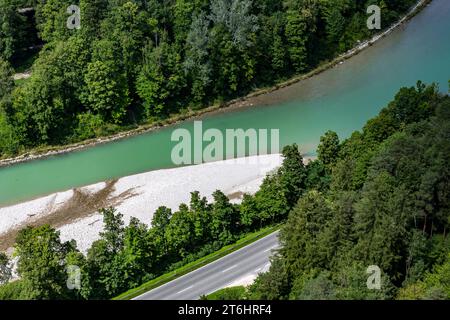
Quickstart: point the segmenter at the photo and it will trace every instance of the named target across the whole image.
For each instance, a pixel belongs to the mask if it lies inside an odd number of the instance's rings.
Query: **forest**
[[[386,28],[408,10],[416,1],[410,0],[355,1],[351,0],[287,0],[283,1],[261,0],[71,0],[0,0],[0,159],[21,154],[31,149],[70,144],[135,128],[140,125],[153,125],[177,115],[186,114],[213,105],[221,105],[233,98],[243,96],[255,89],[266,87],[309,71],[351,48],[378,31],[367,29],[367,6],[378,3],[382,10],[382,28]],[[81,14],[81,29],[67,29],[68,5],[79,5]],[[13,82],[12,75],[23,69],[25,65],[31,65],[31,78]],[[31,11],[20,10],[31,6],[35,9]]]
[[[270,271],[261,274],[248,289],[231,289],[220,294],[218,298],[256,299],[450,299],[450,171],[450,96],[440,93],[435,84],[426,85],[419,81],[415,87],[402,87],[392,101],[358,131],[341,142],[336,132],[328,131],[322,136],[317,150],[319,158],[305,165],[296,144],[283,147],[283,163],[277,171],[268,175],[255,195],[246,194],[240,204],[232,204],[224,193],[217,190],[211,204],[197,192],[192,192],[190,204],[181,204],[176,212],[162,206],[154,213],[150,227],[133,218],[126,226],[120,213],[113,208],[102,209],[105,226],[104,230],[85,255],[78,251],[74,241],[62,242],[58,231],[47,225],[26,228],[20,231],[16,239],[15,252],[20,280],[10,282],[12,263],[4,253],[0,255],[0,299],[107,299],[215,251],[252,231],[279,223],[283,224],[280,234],[281,247],[272,259]],[[376,264],[382,271],[382,285],[380,290],[369,290],[366,286],[366,267]],[[82,283],[80,290],[68,290],[66,268],[69,264],[81,267]]]

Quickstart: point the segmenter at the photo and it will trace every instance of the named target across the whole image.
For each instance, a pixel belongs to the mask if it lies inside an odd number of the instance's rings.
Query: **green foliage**
[[[86,90],[81,97],[88,109],[97,114],[101,115],[103,120],[109,120],[115,123],[120,123],[125,115],[130,101],[128,96],[129,94],[124,74],[120,72],[113,61],[107,63],[100,61],[96,61],[88,64],[87,68],[87,72],[85,76]]]
[[[428,288],[429,292],[429,297],[433,298],[432,294],[436,298],[450,299],[450,253],[448,253],[446,261],[442,265],[438,265],[433,272],[428,274],[425,278],[425,283]]]
[[[286,299],[289,294],[290,287],[289,286],[289,274],[286,267],[280,259],[274,259],[271,264],[270,271],[261,274],[256,278],[254,283],[248,287],[248,296],[250,300],[279,300]]]
[[[78,123],[77,121],[77,126],[75,130],[75,135],[79,137],[84,140],[100,136],[102,132],[102,128],[105,124],[100,114],[94,114],[90,112],[79,114],[77,116]]]
[[[181,94],[185,84],[185,80],[183,70],[179,67],[181,63],[181,57],[176,47],[163,41],[158,47],[154,48],[147,46],[144,52],[144,65],[138,77],[136,85],[138,93],[144,104],[145,112],[147,116],[161,116],[168,115],[169,113],[179,109],[180,105]]]
[[[13,70],[9,63],[0,57],[0,156],[5,155],[10,155],[14,154],[19,150],[21,141],[20,142],[20,137],[17,136],[17,132],[10,120],[8,116],[12,110],[12,99],[11,95],[14,88]]]
[[[408,285],[400,289],[398,294],[397,299],[402,300],[446,300],[450,299],[450,254],[447,254],[447,260],[442,264],[436,265],[434,270],[425,275],[424,279]]]
[[[295,280],[294,285],[290,298],[294,300],[335,300],[335,290],[334,286],[332,282],[329,278],[331,273],[323,271],[313,278],[310,274],[305,277],[301,277]]]
[[[246,291],[245,287],[241,286],[237,286],[235,287],[231,287],[222,289],[217,291],[202,298],[200,299],[205,300],[243,300],[245,296],[246,292]]]
[[[24,44],[26,36],[25,29],[25,18],[17,12],[17,5],[15,0],[1,0],[0,3],[0,59],[11,61],[13,57],[19,55],[20,50]]]
[[[307,190],[314,189],[321,191],[326,191],[329,187],[331,177],[326,167],[322,162],[317,160],[313,160],[308,163],[306,167],[307,175],[305,185]]]
[[[267,273],[260,276],[250,290],[257,299],[387,299],[448,299],[449,205],[450,194],[448,182],[450,178],[448,167],[450,151],[450,97],[438,94],[434,85],[427,86],[419,82],[416,87],[400,89],[395,98],[378,116],[368,121],[361,132],[356,132],[346,141],[339,143],[337,136],[330,131],[323,137],[318,151],[320,159],[307,166],[307,192],[300,196],[280,234],[282,247],[274,258],[274,267]],[[380,290],[369,290],[366,285],[367,275],[366,268],[375,264],[382,270]],[[325,179],[325,187],[321,187],[321,179]],[[328,163],[328,170],[323,168]]]
[[[195,234],[193,224],[189,216],[189,211],[188,207],[184,204],[182,204],[177,212],[174,213],[165,231],[165,237],[168,244],[169,242],[169,250],[178,256],[185,257],[187,250],[192,249],[192,245],[194,241]]]
[[[4,253],[0,252],[0,284],[3,284],[9,282],[10,278],[11,280],[12,270],[11,265],[8,257]]]
[[[282,152],[283,156],[283,163],[278,173],[283,190],[285,193],[285,197],[287,200],[288,209],[289,208],[293,207],[297,202],[299,198],[305,190],[305,181],[307,175],[303,160],[298,147],[296,143],[291,146],[284,147]]]
[[[280,240],[284,247],[280,251],[285,260],[291,274],[300,274],[302,270],[308,270],[317,267],[323,267],[328,262],[322,247],[318,250],[317,242],[319,241],[318,236],[324,230],[327,221],[331,215],[331,205],[324,196],[316,191],[310,191],[301,198],[296,206],[289,214],[288,220],[280,235]]]
[[[18,273],[23,280],[24,294],[28,299],[58,299],[71,297],[66,285],[67,274],[65,269],[66,265],[66,257],[69,252],[75,251],[75,243],[66,242],[61,243],[58,232],[47,225],[44,226],[36,228],[28,227],[20,231],[16,239],[16,253],[19,258],[17,268]]]
[[[333,276],[335,298],[341,300],[385,300],[393,298],[392,294],[394,288],[391,283],[388,274],[385,273],[381,275],[381,286],[380,290],[374,290],[368,289],[366,283],[368,275],[366,271],[367,266],[360,262],[347,262],[340,267]]]
[[[286,13],[286,21],[285,34],[288,45],[288,49],[290,60],[296,72],[299,73],[305,71],[307,65],[308,51],[307,47],[309,38],[311,37],[316,30],[316,8],[313,3],[293,1],[286,1],[287,10]]]
[[[288,204],[286,196],[285,191],[278,175],[271,176],[267,176],[264,180],[260,188],[256,193],[255,196],[257,212],[259,212],[259,219],[262,223],[266,223],[271,222],[280,221],[282,217],[286,217],[289,210]]]
[[[317,150],[318,154],[318,158],[324,165],[329,167],[333,165],[337,161],[339,152],[339,140],[338,136],[335,132],[331,131],[327,131],[324,136],[320,137],[320,143]]]
[[[0,100],[6,99],[5,98],[9,95],[10,95],[14,87],[14,81],[12,77],[14,72],[12,68],[8,62],[2,58],[0,56]]]
[[[40,38],[47,42],[65,40],[70,36],[70,31],[67,27],[67,20],[69,16],[67,13],[67,8],[73,3],[69,0],[50,0],[43,2],[38,2],[36,9],[36,20]]]
[[[258,221],[260,217],[258,214],[257,202],[254,196],[248,194],[244,194],[243,199],[240,206],[240,223],[244,226],[251,228],[255,226],[259,221]]]
[[[7,283],[0,286],[0,300],[24,300],[28,298],[26,295],[26,289],[24,281],[17,280],[12,282]]]

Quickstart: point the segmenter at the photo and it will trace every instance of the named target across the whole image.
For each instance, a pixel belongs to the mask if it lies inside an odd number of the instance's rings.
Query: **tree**
[[[447,254],[446,261],[442,264],[436,265],[433,272],[429,272],[425,275],[424,279],[410,284],[400,289],[396,299],[403,300],[448,300],[450,297],[450,254]]]
[[[196,4],[195,1],[185,0],[176,0],[174,6],[173,20],[174,30],[175,43],[181,47],[182,47],[186,40],[189,29],[191,25],[192,19]]]
[[[309,270],[315,268],[325,268],[328,263],[327,257],[323,254],[324,250],[318,244],[318,237],[324,230],[332,214],[331,205],[329,201],[321,194],[316,191],[308,191],[299,201],[289,214],[287,222],[280,233],[280,240],[283,246],[280,250],[280,254],[287,265],[290,274],[297,275],[301,274],[305,270]]]
[[[239,217],[237,212],[234,206],[229,201],[228,197],[221,191],[217,190],[213,194],[214,203],[212,204],[211,211],[211,232],[213,239],[221,240],[223,243],[227,243],[231,238],[232,234],[234,234],[237,228],[237,224],[239,221]]]
[[[256,61],[254,56],[251,51],[255,44],[255,32],[258,30],[257,19],[250,11],[252,5],[251,1],[243,0],[216,0],[211,3],[209,18],[213,25],[210,34],[209,48],[211,53],[210,61],[214,69],[213,73],[216,80],[214,89],[220,98],[228,98],[234,96],[239,93],[248,90],[248,86],[255,76],[255,69]]]
[[[138,76],[136,85],[139,96],[143,101],[146,117],[155,116],[162,117],[179,110],[181,103],[181,95],[185,86],[185,77],[179,65],[181,64],[181,56],[174,46],[169,44],[163,40],[159,46],[155,47],[148,45],[144,50],[144,64],[141,71]]]
[[[74,279],[69,281],[69,277],[67,282],[73,286],[70,292],[70,299],[75,299],[79,300],[84,299],[89,299],[92,293],[92,289],[89,276],[89,267],[88,262],[84,254],[78,251],[69,251],[66,257],[66,267],[67,277],[74,276]],[[79,284],[82,286],[79,289],[77,286],[75,286]],[[79,279],[80,283],[77,282]]]
[[[141,59],[141,48],[145,45],[144,34],[147,28],[146,21],[148,16],[146,11],[140,9],[138,3],[131,1],[118,2],[115,6],[109,8],[108,17],[102,21],[101,30],[103,37],[113,43],[117,52],[117,59],[120,59],[126,81],[130,91],[135,92],[132,88],[136,79],[137,74],[140,69]],[[114,60],[115,63],[119,60]]]
[[[337,267],[332,279],[335,287],[335,298],[341,300],[383,300],[392,299],[395,289],[389,278],[389,274],[382,272],[381,277],[380,289],[375,290],[367,288],[367,279],[368,275],[366,272],[367,266],[361,262],[349,260],[341,260],[342,265]]]
[[[169,252],[169,245],[165,236],[166,230],[170,222],[172,215],[172,209],[162,206],[157,209],[153,215],[151,225],[152,227],[149,231],[148,239],[152,241],[156,248],[158,248],[157,252],[158,256],[157,259],[160,260],[164,258]]]
[[[11,94],[14,88],[13,73],[14,72],[9,63],[0,57],[0,154],[15,154],[18,150],[21,142],[19,137],[18,137],[14,128],[11,124],[10,116],[12,112],[12,107]]]
[[[189,208],[185,204],[181,204],[177,212],[175,212],[170,220],[170,224],[166,227],[165,236],[166,240],[171,253],[175,254],[177,258],[179,257],[184,258],[187,254],[193,247],[195,236],[194,226],[189,213]]]
[[[254,196],[248,194],[244,194],[243,199],[241,203],[239,208],[240,216],[240,222],[241,224],[249,229],[251,229],[256,226],[256,225],[260,220],[260,214],[257,207],[257,203]]]
[[[117,212],[114,208],[111,207],[106,209],[102,209],[99,211],[103,216],[104,230],[100,232],[100,236],[105,242],[108,253],[112,254],[116,254],[121,251],[124,245],[124,231],[125,231],[123,219],[123,215]]]
[[[294,68],[297,73],[303,72],[306,68],[308,55],[307,47],[310,34],[314,32],[315,26],[314,22],[315,18],[314,6],[304,6],[305,3],[301,3],[297,1],[286,1],[286,19],[285,34],[288,44],[290,60]]]
[[[331,44],[338,44],[344,32],[346,21],[345,17],[343,16],[343,12],[348,9],[349,5],[347,1],[329,1],[324,11],[324,16],[326,23],[326,31],[328,39]],[[343,50],[342,46],[340,49]]]
[[[333,131],[327,131],[320,139],[320,143],[317,150],[318,154],[318,159],[327,166],[330,167],[337,161],[339,152],[339,139],[337,134]]]
[[[89,109],[93,112],[101,115],[104,120],[116,123],[121,123],[127,111],[130,101],[128,88],[124,74],[118,70],[113,62],[94,61],[88,64],[85,79],[86,86],[84,91],[81,96],[82,100]]]
[[[135,218],[131,218],[129,224],[124,231],[124,247],[123,252],[124,260],[123,258],[124,265],[120,266],[121,270],[124,271],[124,278],[126,282],[125,288],[132,288],[141,284],[146,275],[150,273],[155,267],[158,260],[157,254],[158,252],[152,238],[149,238],[148,230],[147,226]]]
[[[20,150],[21,146],[21,138],[17,135],[16,131],[9,121],[4,111],[0,108],[0,155],[14,155]]]
[[[203,106],[201,105],[206,102],[208,90],[211,83],[212,71],[211,63],[208,56],[209,54],[208,46],[209,38],[209,21],[204,13],[201,13],[193,18],[186,40],[186,58],[184,62],[184,67],[189,76],[192,86],[191,93],[193,100],[192,104],[195,107]]]
[[[331,177],[327,170],[325,166],[321,161],[317,160],[309,161],[305,168],[307,172],[307,176],[305,184],[305,189],[315,189],[319,191],[326,191],[330,187]]]
[[[271,51],[272,57],[271,62],[273,70],[278,74],[283,74],[286,70],[288,63],[288,52],[286,46],[286,42],[284,34],[285,32],[284,27],[286,23],[284,14],[279,12],[273,15],[270,27],[272,31],[273,40],[271,44]]]
[[[379,266],[381,270],[391,275],[393,280],[397,280],[401,277],[401,273],[404,269],[400,265],[402,258],[401,254],[404,250],[406,234],[404,216],[402,213],[402,206],[405,193],[400,189],[394,187],[395,180],[389,175],[385,173],[381,173],[373,180],[366,184],[360,201],[356,204],[355,227],[359,240],[357,244],[354,248],[361,260],[368,265],[375,265]]]
[[[67,12],[67,8],[73,3],[69,0],[49,0],[45,1],[38,1],[36,8],[36,20],[40,38],[47,42],[66,40],[72,32],[76,32],[78,30],[69,30],[67,27],[67,21],[70,15]]]
[[[279,175],[274,175],[272,176],[268,175],[264,180],[259,190],[255,194],[255,200],[258,212],[258,218],[261,224],[265,224],[278,221],[286,217],[286,216],[289,211],[288,199],[287,201],[285,187],[282,183]]]
[[[249,286],[248,291],[249,299],[254,300],[282,300],[287,298],[290,290],[289,275],[285,265],[282,260],[276,257],[272,259],[270,268],[269,272],[261,273],[255,280],[253,284]]]
[[[425,283],[428,288],[428,295],[431,299],[433,295],[438,295],[438,297],[446,299],[450,299],[450,253],[448,253],[446,261],[442,264],[436,266],[432,273],[429,273],[425,278]]]
[[[324,262],[324,267],[327,269],[334,269],[343,268],[338,266],[343,260],[347,261],[349,252],[354,245],[354,235],[353,231],[355,210],[354,206],[358,199],[358,194],[355,192],[341,192],[331,196],[332,205],[331,210],[331,216],[324,222],[323,231],[317,234],[315,248],[317,258]]]
[[[18,274],[26,284],[27,297],[30,299],[60,299],[68,296],[66,284],[67,275],[65,270],[66,264],[65,258],[69,252],[75,251],[75,243],[61,242],[59,232],[47,225],[36,228],[28,227],[20,231],[17,236],[15,248],[19,258],[17,268]]]
[[[190,209],[193,222],[194,226],[196,241],[200,243],[206,243],[211,237],[209,232],[210,228],[211,216],[211,208],[207,201],[205,197],[201,198],[199,192],[195,191],[196,192],[191,192]]]
[[[240,49],[244,49],[252,46],[251,38],[250,35],[258,30],[257,17],[251,13],[252,1],[248,0],[214,0],[211,2],[209,19],[216,25],[221,25],[225,27],[231,35],[233,44]]]
[[[0,252],[0,285],[7,283],[8,283],[11,278],[12,274],[12,269],[8,256],[4,253]]]
[[[108,4],[108,0],[80,0],[80,17],[82,22],[82,26],[81,31],[86,38],[95,38],[100,36],[100,28],[98,28],[98,23],[107,17],[108,9],[107,11]]]
[[[313,277],[309,274],[309,278],[299,277],[294,283],[294,288],[290,298],[300,300],[332,300],[336,299],[335,294],[335,290],[334,285],[330,279],[330,273],[326,271],[321,271],[317,276]]]
[[[74,37],[67,41],[54,43],[54,50],[44,50],[34,64],[32,76],[25,84],[13,92],[13,114],[11,122],[15,126],[17,131],[29,145],[33,146],[44,143],[61,143],[71,131],[77,110],[81,109],[78,93],[83,84],[84,66],[88,59],[87,48],[82,38]]]
[[[169,224],[171,219],[172,215],[171,209],[163,206],[162,206],[157,209],[152,218],[152,222],[151,224],[153,229],[164,231]]]
[[[11,66],[7,61],[0,57],[0,101],[7,98],[8,95],[10,95],[14,87],[14,83],[13,76],[14,71]]]
[[[26,38],[25,27],[25,18],[17,12],[17,5],[14,0],[2,0],[0,3],[0,60],[3,59],[10,62],[15,58],[18,58],[19,53]],[[2,96],[0,92],[0,98]]]
[[[288,209],[294,206],[299,198],[302,194],[305,188],[306,178],[306,170],[303,161],[303,159],[299,151],[297,144],[292,144],[294,145],[284,147],[282,152],[283,156],[283,162],[281,167],[278,173],[280,175],[280,179],[285,195],[287,201]]]
[[[122,214],[117,212],[113,207],[99,210],[103,217],[104,228],[100,235],[100,239],[94,242],[88,251],[87,258],[87,269],[89,288],[83,295],[92,299],[96,299],[104,297],[110,297],[121,292],[127,288],[127,284],[133,280],[129,275],[127,269],[130,265],[134,267],[132,259],[124,253],[125,239],[125,230]],[[134,229],[134,224],[128,230],[128,245],[130,242],[130,231]],[[133,274],[136,270],[129,270]],[[127,250],[132,250],[129,246]]]

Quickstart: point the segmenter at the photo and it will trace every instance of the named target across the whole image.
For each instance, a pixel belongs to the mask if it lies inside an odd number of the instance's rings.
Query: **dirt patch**
[[[31,72],[29,69],[28,71],[20,73],[18,73],[14,74],[13,79],[16,80],[27,79],[31,77]]]
[[[243,192],[239,191],[238,191],[227,195],[228,199],[231,200],[239,200],[243,198],[244,194]]]
[[[58,228],[89,216],[97,212],[102,208],[119,205],[124,201],[137,195],[135,188],[131,188],[118,195],[111,196],[115,189],[116,180],[107,181],[105,187],[98,191],[92,192],[78,188],[73,189],[73,194],[71,198],[59,206],[55,206],[54,200],[50,202],[44,210],[35,214],[30,214],[27,220],[9,231],[0,235],[0,251],[4,251],[13,246],[18,232],[22,229],[28,226],[41,226],[47,224],[55,228]]]

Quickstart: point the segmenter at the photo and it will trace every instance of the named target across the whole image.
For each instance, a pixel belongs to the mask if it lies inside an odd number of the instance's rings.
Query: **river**
[[[377,114],[393,97],[400,87],[414,85],[419,79],[428,83],[437,82],[444,93],[448,89],[447,81],[450,77],[450,0],[434,0],[431,4],[411,20],[380,41],[342,64],[309,79],[269,94],[254,99],[255,106],[202,117],[204,128],[217,128],[223,131],[227,128],[249,128],[280,129],[280,146],[295,142],[299,144],[303,153],[313,154],[321,136],[327,129],[336,131],[341,139],[349,136],[352,131],[360,129],[367,120]],[[12,204],[55,192],[102,181],[157,169],[172,167],[171,152],[174,143],[169,140],[174,126],[153,132],[96,146],[79,151],[6,167],[0,169],[0,206]],[[175,126],[193,130],[192,120]]]

